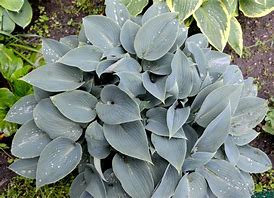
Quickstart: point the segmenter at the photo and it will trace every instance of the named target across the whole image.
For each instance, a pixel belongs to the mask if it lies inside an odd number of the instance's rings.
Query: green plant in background
[[[0,39],[5,44],[0,44],[0,75],[3,79],[3,83],[0,89],[0,131],[7,134],[11,134],[17,130],[17,126],[4,120],[5,117],[11,106],[18,100],[22,97],[31,93],[33,88],[23,81],[18,79],[30,72],[34,67],[39,66],[41,63],[39,56],[40,53],[38,49],[33,48],[30,44],[17,38],[18,37],[4,35],[0,35]]]
[[[263,126],[263,130],[273,135],[274,135],[274,98],[271,98],[270,101],[269,110],[265,119],[265,125]]]
[[[235,197],[248,198],[253,194],[254,184],[250,173],[265,172],[271,168],[271,162],[265,153],[248,145],[259,134],[253,128],[262,121],[267,111],[267,101],[257,97],[257,91],[252,79],[244,79],[238,66],[230,65],[230,56],[208,48],[208,40],[200,33],[187,38],[187,29],[179,23],[176,13],[171,13],[161,4],[155,4],[146,11],[142,17],[132,17],[125,6],[117,1],[108,0],[106,4],[106,16],[88,16],[83,19],[83,28],[79,36],[69,36],[57,41],[50,39],[43,39],[43,53],[47,64],[32,71],[21,79],[34,86],[34,94],[23,97],[11,108],[6,117],[7,121],[23,124],[13,138],[11,153],[18,158],[9,168],[16,173],[28,178],[35,179],[37,188],[54,183],[68,175],[77,168],[79,174],[71,184],[70,197],[176,197]]]
[[[29,0],[0,0],[0,30],[3,31],[10,33],[15,29],[16,24],[24,28],[31,22],[32,16],[32,9],[28,1]]]
[[[245,16],[252,17],[260,17],[266,15],[274,10],[274,0],[190,0],[154,0],[154,2],[166,2],[170,10],[179,13],[179,18],[181,22],[185,21],[184,22],[189,25],[195,18],[197,24],[201,31],[208,39],[211,45],[220,51],[223,50],[227,43],[241,56],[243,52],[243,35],[240,23],[239,23],[236,18],[240,9],[243,12]],[[140,0],[142,1],[134,0],[121,0],[127,7],[132,14],[136,15],[140,14],[148,2],[147,0]]]

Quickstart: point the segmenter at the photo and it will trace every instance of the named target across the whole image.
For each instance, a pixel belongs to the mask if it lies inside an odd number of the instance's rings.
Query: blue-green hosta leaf
[[[193,147],[198,139],[198,135],[197,133],[190,125],[186,124],[183,126],[183,130],[184,130],[187,141],[187,152],[186,156],[189,156]]]
[[[148,146],[148,142],[145,130],[141,122],[142,121],[137,121],[133,122],[130,122],[118,125],[112,125],[104,124],[103,129],[105,138],[111,146],[122,154],[142,160],[146,161],[151,162],[151,159]],[[128,149],[131,148],[133,149]]]
[[[51,140],[47,134],[38,128],[35,124],[33,120],[31,120],[20,127],[18,131],[16,133],[13,139],[12,143],[11,152],[13,155],[22,159],[25,158],[31,158],[39,156],[42,151],[44,148]]]
[[[208,86],[201,90],[195,98],[192,104],[191,105],[191,110],[192,112],[196,112],[201,106],[203,103],[205,99],[211,92],[220,87],[224,84],[223,83],[222,81],[218,81]]]
[[[81,172],[80,174],[76,176],[76,177],[73,181],[71,185],[69,194],[71,198],[80,198],[78,197],[84,198],[83,193],[84,195],[87,185],[84,175],[84,172]],[[86,196],[85,198],[87,198]]]
[[[89,72],[91,71],[95,71],[99,62],[101,59],[103,54],[101,50],[94,46],[89,45],[85,45],[71,50],[58,60],[58,62],[69,66],[73,66],[78,68],[82,70],[83,71]]]
[[[159,155],[168,161],[171,165],[175,167],[178,172],[181,172],[181,169],[183,165],[185,159],[187,148],[186,140],[184,139],[180,139],[174,138],[170,139],[165,137],[157,136],[159,135],[152,134],[151,136],[151,140],[155,148],[155,149]]]
[[[93,161],[94,167],[100,176],[103,181],[107,182],[107,181],[103,173],[102,168],[101,162],[102,160],[95,157],[94,156]]]
[[[253,178],[250,174],[243,171],[240,171],[241,175],[247,186],[249,188],[250,194],[253,194],[255,189],[255,185],[253,179]]]
[[[164,102],[166,95],[166,81],[167,77],[163,76],[158,76],[146,71],[142,75],[143,85],[148,92],[161,101]]]
[[[189,17],[202,5],[203,1],[204,0],[190,0],[192,1],[184,0],[167,0],[167,5],[169,6],[170,10],[174,12],[178,12],[179,13],[179,17],[181,21],[183,21]]]
[[[106,196],[106,190],[103,182],[95,168],[91,165],[87,165],[87,166],[84,172],[85,179],[87,184],[86,190],[90,195],[91,193],[92,197],[105,198]]]
[[[48,92],[41,89],[37,87],[33,86],[33,93],[36,101],[38,102],[43,99],[48,98],[55,93],[51,92]]]
[[[107,85],[102,89],[101,94],[101,101],[103,102],[98,102],[96,106],[96,111],[99,117],[104,123],[109,124],[113,124],[111,125],[125,123],[133,121],[140,120],[141,118],[139,109],[138,105],[132,98],[119,88],[117,86],[111,85]]]
[[[113,171],[114,173],[121,183],[123,188],[130,196],[134,198],[143,197],[151,197],[153,189],[154,189],[154,181],[148,166],[146,162],[140,160],[129,158],[122,158],[120,155],[116,154],[113,159],[112,163]]]
[[[257,0],[240,0],[239,2],[240,6],[240,10],[244,13],[245,16],[252,17],[261,17],[266,15],[272,11],[274,10],[274,2],[271,0],[260,0],[260,2]],[[260,3],[263,1],[265,1],[265,3]]]
[[[18,12],[11,11],[7,11],[9,16],[15,23],[23,28],[24,28],[30,24],[32,18],[32,14],[33,15],[31,6],[28,1],[29,0],[24,0],[24,3],[20,11]]]
[[[197,65],[198,71],[199,69],[199,74],[202,79],[204,79],[206,76],[208,68],[208,60],[206,58],[205,54],[201,48],[195,44],[191,42],[187,43],[188,50],[190,51]]]
[[[183,99],[187,97],[188,97],[191,92],[192,88],[192,74],[191,67],[193,64],[193,63],[189,61],[186,55],[178,48],[175,54],[171,63],[172,73],[170,74],[175,76],[175,80],[178,86],[179,90],[179,99]]]
[[[206,128],[201,137],[197,140],[196,144],[193,149],[194,149],[194,151],[206,152],[213,153],[217,151],[219,147],[223,144],[228,135],[230,130],[231,118],[231,109],[230,102],[225,109],[211,122],[209,124]]]
[[[174,193],[176,187],[180,179],[180,176],[177,171],[173,166],[169,164],[166,169],[161,181],[153,194],[151,198],[168,197],[172,197],[172,196]]]
[[[192,88],[191,92],[189,96],[194,96],[198,94],[202,88],[202,84],[203,82],[199,74],[199,72],[196,66],[195,65],[191,65],[190,67],[192,76]]]
[[[135,16],[141,13],[144,8],[145,8],[149,1],[147,0],[119,0],[124,4],[125,4],[129,11],[131,15]]]
[[[106,197],[110,197],[109,198],[113,197],[126,198],[130,198],[127,194],[122,187],[120,182],[114,174],[112,169],[107,169],[104,173],[104,177],[106,178],[107,182],[105,184],[107,195]]]
[[[240,155],[239,150],[237,146],[234,142],[232,137],[230,136],[228,136],[225,141],[224,144],[224,148],[226,156],[228,160],[231,164],[235,166],[237,163],[239,159]]]
[[[81,135],[82,133],[82,129],[79,124],[76,123],[71,121],[62,115],[49,99],[42,99],[35,108],[33,112],[33,115],[35,123],[38,127],[39,128],[45,132],[53,139],[60,137],[60,136],[69,138],[73,140],[77,140]]]
[[[51,100],[53,103],[62,114],[69,119],[75,122],[84,123],[88,123],[95,119],[96,115],[95,108],[97,101],[96,97],[89,93],[84,91],[78,90],[73,90],[75,91],[65,92],[51,97]]]
[[[119,46],[109,49],[105,50],[103,56],[103,58],[106,58],[108,60],[112,60],[116,61],[124,57],[128,56],[122,47],[119,44]]]
[[[51,39],[43,39],[42,42],[42,50],[43,56],[47,63],[54,63],[57,61],[68,52],[70,51],[70,48],[68,46],[61,43],[55,40]]]
[[[258,94],[258,90],[257,86],[254,82],[254,78],[250,77],[244,80],[244,85],[241,97],[243,98],[244,97],[253,96],[257,96]]]
[[[117,47],[120,43],[120,29],[119,25],[109,18],[104,16],[94,15],[92,16],[88,16],[83,19],[83,22],[86,35],[89,41],[94,45],[98,47],[103,50],[111,49],[112,48]]]
[[[252,129],[250,130],[246,133],[242,135],[238,136],[232,136],[234,143],[239,146],[243,146],[250,143],[253,140],[261,133],[256,132],[256,131]]]
[[[226,68],[225,72],[223,74],[223,81],[225,85],[230,84],[242,84],[243,80],[243,76],[241,71],[239,67],[235,65],[230,65],[230,66]]]
[[[36,176],[36,186],[39,187],[43,186],[47,184],[53,183],[63,178],[67,175],[74,170],[79,163],[81,159],[82,155],[82,149],[80,144],[76,143],[72,140],[64,137],[59,137],[50,142],[43,150],[38,161]]]
[[[209,41],[214,47],[220,51],[224,51],[223,50],[228,40],[230,28],[230,20],[228,12],[222,2],[220,1],[215,2],[211,1],[207,1],[202,4],[202,5],[193,15],[196,21],[198,26],[201,30],[203,34],[207,37]]]
[[[10,169],[19,175],[20,175],[27,178],[34,179],[35,179],[36,175],[37,166],[38,160],[38,158],[33,158],[29,159],[18,159],[9,166],[9,170]]]
[[[254,148],[248,145],[240,147],[238,147],[240,154],[239,160],[237,164],[237,167],[242,170],[249,173],[261,173],[266,171],[272,168],[272,164],[270,160],[266,154],[260,150],[256,148]]]
[[[142,62],[142,66],[144,70],[144,71],[148,71],[154,74],[159,75],[169,75],[171,72],[171,63],[174,55],[172,53],[168,53],[161,58],[155,61],[149,61],[143,60]]]
[[[103,71],[99,71],[100,66],[98,66],[98,70],[99,76],[104,73],[124,72],[134,72],[138,73],[142,71],[140,64],[133,58],[129,57],[125,57],[105,68],[103,67],[102,66],[100,70],[104,69]]]
[[[60,64],[48,64],[48,65],[41,67],[38,68],[34,70],[22,78],[21,79],[26,82],[30,84],[46,91],[52,92],[69,91],[79,88],[83,84],[82,79],[83,81],[83,74],[78,68],[70,67]]]
[[[161,181],[164,174],[169,163],[155,152],[154,152],[152,156],[152,160],[153,164],[148,164],[149,167],[155,184],[157,184]]]
[[[145,126],[146,130],[148,130],[155,134],[160,136],[169,137],[169,130],[167,124],[167,119],[166,121],[167,115],[167,109],[160,107],[156,107],[158,108],[151,108],[151,109],[147,111],[146,115],[148,119],[147,121],[147,125]],[[177,138],[186,138],[184,132],[184,130],[180,129],[179,129],[175,135],[172,137]]]
[[[181,47],[184,43],[187,38],[188,33],[188,29],[186,28],[184,24],[180,25],[177,37],[175,42],[171,49],[168,51],[173,53],[177,50],[176,49]]]
[[[214,157],[215,153],[203,152],[195,152],[190,156],[185,159],[183,166],[183,171],[194,171],[194,170],[203,166],[207,163]]]
[[[27,95],[18,100],[11,108],[8,112],[5,118],[6,121],[19,124],[23,124],[27,122],[28,121],[33,119],[33,110],[37,104],[37,103],[33,95]]]
[[[242,89],[242,85],[226,85],[216,89],[209,94],[208,94],[203,103],[195,119],[197,123],[201,126],[205,127],[223,111],[230,101],[231,109],[231,114],[233,115],[234,111],[235,112],[239,102]]]
[[[212,50],[208,52],[207,51],[206,56],[208,60],[209,70],[211,72],[216,72],[223,73],[223,72],[229,64],[230,66],[231,59],[232,58],[228,55],[224,53],[217,51]]]
[[[203,48],[207,48],[208,46],[208,40],[204,34],[200,33],[196,34],[195,34],[191,36],[186,39],[186,45],[184,51],[186,50],[189,43],[193,43],[196,44],[197,47]],[[189,52],[188,49],[187,52]]]
[[[178,22],[176,18],[177,14],[175,13],[166,13],[155,17],[143,25],[139,30],[136,35],[135,41],[134,42],[134,46],[136,53],[139,58],[152,61],[160,58],[164,56],[171,48],[175,42],[179,28]]]
[[[68,35],[70,36],[66,36],[62,38],[60,38],[60,43],[67,45],[71,49],[77,48],[79,45],[79,37],[76,35]]]
[[[106,7],[105,12],[106,12],[106,16],[113,19],[116,23],[122,27],[126,20],[128,20],[130,17],[130,15],[125,5],[119,2],[121,1],[118,0],[106,0],[105,3]]]
[[[25,0],[1,0],[0,2],[0,6],[1,6],[6,9],[11,11],[18,12],[19,12],[23,5]]]
[[[115,61],[113,60],[106,60],[108,59],[101,61],[97,66],[96,71],[96,75],[97,73],[98,77],[101,77],[102,74],[106,72],[104,71],[109,67],[115,63]]]
[[[88,126],[85,132],[85,137],[87,142],[88,150],[88,151],[90,155],[99,159],[103,159],[107,157],[110,153],[110,146],[106,140],[104,136],[103,127],[96,121],[94,121]]]
[[[142,24],[144,24],[151,19],[164,13],[165,13],[169,12],[169,9],[166,3],[162,2],[156,2],[158,3],[153,3],[153,5],[148,8],[144,14],[142,18]]]
[[[240,99],[240,101],[235,113],[233,114],[231,126],[231,134],[234,135],[238,135],[245,134],[260,123],[264,118],[268,109],[266,100],[256,97],[254,97],[250,96],[252,97],[247,97]]]
[[[127,20],[124,24],[121,29],[120,40],[123,47],[126,51],[132,54],[136,54],[134,47],[134,43],[135,37],[137,33],[141,26],[140,26],[132,21],[131,20]]]
[[[242,30],[241,25],[235,17],[232,17],[231,19],[230,26],[230,30],[228,42],[231,47],[236,51],[239,56],[242,56],[243,48],[243,34]]]
[[[141,74],[136,72],[129,72],[123,71],[125,72],[119,72],[115,74],[120,78],[118,79],[120,79],[118,87],[129,95],[135,97],[146,93],[146,91],[143,85],[142,78]]]
[[[167,119],[167,124],[169,131],[169,136],[170,138],[174,136],[183,125],[184,125],[188,118],[190,114],[190,108],[188,107],[182,108],[178,108],[179,103],[176,100],[171,107],[170,105],[170,107],[167,112],[167,116],[166,121]]]
[[[232,165],[228,162],[223,160],[212,160],[202,168],[201,168],[197,171],[204,176],[207,181],[210,188],[214,194],[215,196],[225,198],[239,197],[243,198],[247,198],[251,197],[245,181],[243,180],[241,175],[239,171]]]
[[[192,172],[194,173],[186,174],[184,175],[180,181],[178,185],[174,194],[173,198],[203,198],[206,196],[207,192],[207,185],[206,181],[202,175],[196,172]]]

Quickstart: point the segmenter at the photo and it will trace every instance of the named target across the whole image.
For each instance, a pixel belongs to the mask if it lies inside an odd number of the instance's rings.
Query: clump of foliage
[[[190,0],[152,0],[157,3],[161,2],[165,6],[164,10],[169,8],[172,11],[179,13],[179,20],[184,21],[188,24],[191,24],[195,19],[198,26],[202,32],[208,39],[211,45],[222,52],[227,43],[241,56],[243,52],[243,35],[240,23],[239,23],[236,18],[238,15],[240,9],[246,17],[261,17],[266,15],[274,10],[274,0]],[[149,0],[119,0],[125,4],[131,13],[135,15],[140,14],[147,4]]]
[[[15,29],[15,25],[18,25],[24,28],[29,25],[30,21],[31,23],[32,15],[33,15],[31,6],[28,1],[29,0],[0,0],[0,30],[6,32],[11,33]]]
[[[0,198],[16,198],[23,197],[27,198],[31,197],[42,198],[63,198],[68,197],[69,189],[70,189],[70,185],[73,179],[73,177],[67,177],[58,182],[53,185],[49,185],[41,188],[38,190],[36,190],[35,185],[35,181],[33,180],[27,179],[23,177],[20,176],[12,178],[6,190],[1,194],[0,192]]]
[[[24,177],[36,179],[36,188],[53,183],[63,178],[77,168],[79,173],[71,185],[70,197],[195,197],[251,197],[254,189],[254,183],[249,173],[259,173],[271,169],[271,162],[265,153],[248,145],[258,134],[253,128],[262,121],[267,111],[267,101],[257,97],[257,90],[251,78],[244,79],[238,66],[230,64],[230,56],[208,48],[208,40],[200,33],[187,38],[187,30],[184,25],[179,23],[176,13],[169,12],[160,4],[155,4],[146,11],[143,16],[132,17],[125,6],[117,1],[106,1],[106,16],[88,16],[83,19],[83,28],[79,36],[69,36],[57,41],[49,39],[43,39],[43,53],[47,64],[34,70],[20,79],[34,86],[34,95],[27,96],[18,101],[8,113],[6,120],[22,125],[13,138],[11,153],[18,158],[9,168]]]
[[[264,173],[258,174],[257,174],[253,176],[255,183],[255,192],[272,191],[274,191],[274,170],[270,170]]]
[[[18,125],[5,121],[4,119],[7,113],[14,103],[22,97],[28,95],[32,92],[32,86],[18,79],[24,76],[34,68],[41,64],[41,54],[38,49],[35,48],[28,43],[14,36],[0,35],[0,39],[2,43],[0,46],[0,75],[1,79],[0,96],[0,132],[3,132],[7,134],[11,134],[16,131]]]
[[[270,101],[269,110],[265,119],[265,125],[263,126],[263,130],[273,135],[274,135],[274,98],[270,99]]]

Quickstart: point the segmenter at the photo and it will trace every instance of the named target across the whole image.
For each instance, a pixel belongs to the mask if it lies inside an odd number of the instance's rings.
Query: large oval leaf
[[[181,108],[180,109],[179,104],[177,101],[168,109],[167,114],[167,116],[166,121],[167,119],[167,124],[169,131],[169,136],[170,138],[174,136],[183,125],[184,125],[188,118],[190,114],[190,109],[189,107]]]
[[[91,122],[96,116],[95,108],[97,101],[96,97],[92,95],[87,92],[79,90],[75,90],[70,92],[65,92],[51,97],[51,100],[53,103],[63,115],[74,122],[85,123]]]
[[[120,155],[116,154],[113,159],[112,164],[114,173],[121,183],[123,188],[131,197],[136,198],[147,197],[151,197],[153,189],[154,189],[154,184],[153,179],[147,164],[143,161],[135,159],[129,158],[122,158]]]
[[[238,147],[240,154],[239,160],[237,164],[237,167],[246,172],[253,173],[261,173],[266,171],[272,168],[272,164],[270,160],[266,154],[260,150],[247,145],[248,146]]]
[[[144,71],[149,71],[151,73],[158,75],[169,75],[171,72],[171,63],[174,56],[172,53],[168,53],[161,58],[155,61],[149,61],[143,60],[142,62],[142,66]]]
[[[96,47],[89,45],[85,45],[71,50],[67,53],[60,59],[57,61],[63,64],[76,67],[82,70],[87,72],[94,71],[96,70],[97,66],[103,55],[102,51]]]
[[[57,61],[69,51],[70,51],[70,48],[68,46],[57,41],[52,39],[43,39],[42,42],[42,51],[44,58],[45,59],[47,63],[54,63]]]
[[[122,27],[120,36],[120,40],[122,45],[125,50],[132,54],[134,54],[136,53],[134,47],[134,41],[137,33],[141,26],[135,23],[130,20],[127,20]]]
[[[224,148],[226,156],[228,160],[231,164],[235,166],[237,163],[239,159],[240,155],[239,150],[237,146],[234,142],[231,136],[228,136],[225,141],[224,144]]]
[[[207,184],[203,176],[198,173],[194,172],[193,173],[187,174],[184,175],[180,181],[178,185],[174,194],[173,198],[204,198],[207,193]]]
[[[110,146],[106,140],[104,135],[103,128],[97,121],[93,121],[87,128],[85,134],[86,142],[87,140],[88,151],[90,155],[99,159],[103,159],[107,157],[110,153]]]
[[[18,159],[9,166],[9,170],[10,169],[19,175],[20,175],[27,178],[34,179],[35,179],[36,175],[37,166],[38,160],[38,158],[33,158],[29,159]]]
[[[0,6],[1,6],[6,9],[11,10],[9,11],[19,12],[23,5],[25,0],[1,0],[0,2]]]
[[[85,28],[85,32],[88,39],[92,44],[104,50],[110,49],[116,47],[120,44],[120,29],[119,25],[109,18],[104,16],[94,15],[92,16],[88,16],[83,19],[83,23]]]
[[[142,24],[144,24],[148,21],[154,17],[161,15],[161,14],[169,12],[169,9],[166,3],[164,2],[156,2],[148,8],[142,17]]]
[[[20,11],[18,12],[13,12],[8,11],[8,14],[9,16],[15,23],[23,28],[24,28],[30,24],[32,18],[32,14],[33,15],[31,6],[28,1],[29,0],[24,0],[24,3]]]
[[[261,133],[256,132],[255,130],[251,129],[251,130],[244,134],[239,136],[230,136],[233,138],[233,142],[237,145],[239,146],[243,146],[250,143],[253,140]]]
[[[186,0],[167,0],[167,4],[171,10],[172,11],[178,12],[179,14],[180,19],[183,21],[189,17],[202,5],[203,1],[204,0],[190,0],[192,1]]]
[[[81,172],[80,174],[76,176],[76,177],[73,181],[70,188],[70,192],[69,194],[71,198],[75,198],[84,197],[83,194],[87,192],[85,191],[87,186],[86,181],[84,176],[84,172]]]
[[[69,91],[79,88],[83,84],[82,79],[83,81],[83,73],[77,68],[70,67],[60,64],[48,64],[48,65],[41,67],[38,68],[34,70],[22,78],[21,79],[30,84],[46,91],[52,92]]]
[[[141,27],[137,33],[134,43],[134,47],[137,55],[139,58],[153,61],[158,59],[165,55],[171,48],[175,42],[177,35],[179,27],[178,22],[176,19],[176,13],[166,13],[153,18],[150,20]]]
[[[12,144],[11,151],[14,156],[21,158],[31,158],[39,156],[42,151],[44,148],[51,140],[47,134],[38,128],[35,124],[33,120],[31,120],[20,127],[18,131],[16,133],[13,139]]]
[[[180,176],[177,171],[173,166],[169,164],[166,169],[164,174],[161,180],[161,181],[153,194],[151,198],[168,197],[168,198],[173,196],[174,192],[180,178]]]
[[[63,178],[67,175],[74,170],[79,163],[81,159],[82,155],[82,149],[80,144],[76,143],[72,140],[64,137],[59,137],[54,140],[48,144],[42,152],[38,161],[36,177],[36,186],[39,187],[43,186],[47,184],[53,183]]]
[[[53,139],[61,136],[65,137],[70,138],[73,140],[77,140],[81,135],[82,133],[82,129],[79,124],[73,122],[64,117],[51,102],[50,99],[42,99],[38,104],[34,110],[33,114],[34,116],[34,120],[36,124],[40,129],[44,131]]]
[[[130,17],[130,15],[125,5],[119,2],[121,1],[118,0],[106,0],[105,2],[106,6],[105,13],[106,11],[106,16],[113,19],[116,23],[122,27],[126,20],[128,20]]]
[[[227,85],[216,89],[209,94],[208,95],[205,99],[198,113],[195,118],[197,123],[202,126],[205,127],[223,111],[230,101],[232,115],[235,111],[238,105],[240,98],[242,89],[242,85]]]
[[[133,100],[123,91],[116,86],[112,85],[107,85],[109,86],[105,86],[101,92],[101,101],[103,102],[98,102],[96,106],[96,111],[99,117],[104,123],[109,124],[119,124],[133,121],[140,120],[141,119],[138,104]],[[112,112],[111,114],[109,113]]]
[[[193,148],[193,151],[207,152],[212,153],[216,152],[221,145],[223,144],[229,133],[230,126],[231,120],[231,110],[230,103],[223,111],[223,112],[218,115],[207,127],[200,138],[197,140],[196,144]]]
[[[37,103],[33,95],[29,95],[23,97],[14,104],[8,112],[5,118],[6,121],[19,124],[23,124],[27,122],[28,121],[33,119],[33,110],[37,104]]]
[[[117,125],[110,125],[104,124],[103,128],[104,134],[106,139],[112,147],[123,154],[142,160],[146,161],[151,162],[151,159],[148,146],[148,142],[145,130],[141,122],[139,121],[134,121],[136,122],[131,122],[123,124]],[[133,149],[128,149],[131,148]]]
[[[171,165],[175,167],[178,172],[181,172],[181,169],[183,165],[185,159],[187,147],[186,140],[184,139],[178,139],[174,138],[170,139],[153,134],[151,136],[151,140],[155,148],[155,149],[159,155],[168,161]]]
[[[215,195],[215,196],[225,198],[239,197],[246,198],[251,197],[249,190],[245,181],[243,180],[241,175],[239,171],[232,165],[228,162],[223,160],[212,160],[207,164],[206,164],[204,168],[199,169],[198,172],[203,175],[206,179],[211,190]]]
[[[240,9],[244,14],[245,16],[252,17],[261,17],[266,15],[272,11],[274,10],[274,2],[271,0],[262,0],[266,2],[262,4],[261,2],[254,0],[241,0],[239,1],[240,5]]]
[[[242,56],[243,48],[243,34],[242,30],[241,25],[235,17],[232,17],[231,20],[230,26],[230,30],[228,42],[231,47],[236,51],[238,55]]]
[[[228,40],[230,28],[230,20],[228,12],[225,7],[221,1],[207,1],[202,4],[202,5],[193,15],[197,22],[198,27],[200,28],[203,34],[207,37],[209,41],[214,47],[220,51],[224,51],[223,50]]]

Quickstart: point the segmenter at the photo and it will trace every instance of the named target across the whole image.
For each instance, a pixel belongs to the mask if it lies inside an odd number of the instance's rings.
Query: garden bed
[[[254,77],[259,87],[259,96],[268,99],[274,96],[274,15],[274,11],[272,13],[264,17],[256,19],[250,19],[240,15],[238,18],[243,28],[244,38],[244,53],[242,58],[239,57],[228,48],[226,50],[232,57],[234,63],[240,66],[245,76]],[[23,32],[37,34],[41,36],[49,37],[54,39],[58,39],[67,35],[77,34],[83,17],[88,14],[102,14],[104,5],[102,0],[97,0],[90,3],[86,0],[61,0],[37,1],[31,0],[34,13],[33,23],[25,30]],[[274,165],[274,137],[262,131],[262,126],[258,126],[256,129],[258,132],[262,132],[258,138],[252,142],[252,145],[266,152]],[[16,175],[7,169],[9,159],[11,158],[5,152],[0,151],[0,173],[1,177],[0,182],[0,191],[4,190],[11,179]],[[7,86],[7,84],[0,75],[0,87]],[[10,145],[10,139],[6,139],[8,145]],[[81,5],[80,6],[79,2],[87,2]],[[22,30],[18,29],[17,32],[22,33]],[[37,40],[33,40],[35,43]]]

